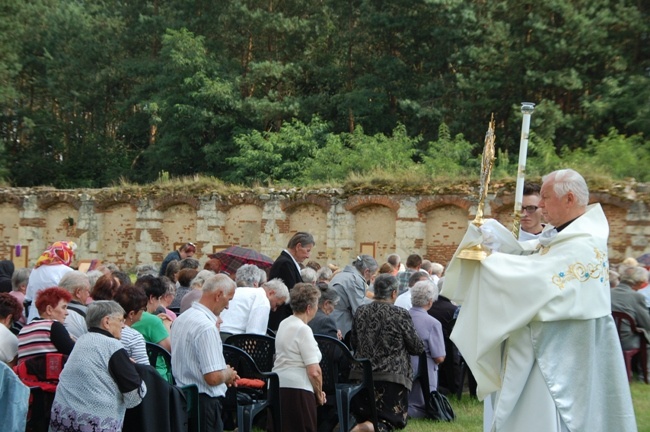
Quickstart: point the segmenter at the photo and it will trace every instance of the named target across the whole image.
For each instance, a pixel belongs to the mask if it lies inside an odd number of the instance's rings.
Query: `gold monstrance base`
[[[495,159],[495,127],[494,114],[492,114],[488,129],[486,133],[484,149],[482,157],[479,200],[476,215],[473,224],[479,227],[483,225],[483,214],[486,196],[492,169]],[[480,244],[461,250],[456,257],[463,259],[480,261],[486,258],[492,251]]]
[[[491,251],[483,246],[484,245],[480,244],[461,250],[457,256],[458,258],[463,259],[469,260],[482,261],[490,255]]]

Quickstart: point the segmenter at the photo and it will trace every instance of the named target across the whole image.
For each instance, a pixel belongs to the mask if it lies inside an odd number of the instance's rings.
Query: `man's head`
[[[298,232],[292,236],[288,243],[287,249],[297,262],[300,263],[309,258],[312,249],[315,245],[315,241],[313,236],[309,233],[305,232]]]
[[[417,282],[429,280],[429,275],[426,271],[420,270],[415,272],[409,277],[408,284],[409,287],[413,287]]]
[[[189,242],[188,242],[184,244],[179,248],[179,253],[181,257],[181,259],[189,258],[193,257],[196,251],[196,247],[193,243]]]
[[[542,211],[539,206],[540,196],[540,186],[535,183],[526,183],[524,186],[522,204],[522,210],[520,222],[522,230],[532,234],[537,234],[541,232],[543,228],[541,221],[542,221]]]
[[[72,271],[66,273],[59,282],[58,287],[65,289],[72,295],[72,299],[77,301],[85,305],[87,300],[90,295],[90,283],[86,274],[78,271]]]
[[[585,213],[589,198],[589,191],[586,183],[583,177],[575,171],[570,169],[563,169],[551,173],[544,177],[541,189],[541,197],[539,204],[546,222],[555,227],[560,226],[575,219]]]
[[[202,295],[200,303],[212,311],[215,315],[219,315],[224,309],[228,308],[229,301],[233,298],[236,286],[235,282],[227,276],[222,274],[216,274],[206,280],[202,287]]]
[[[399,255],[397,254],[391,254],[387,256],[386,261],[394,267],[394,268],[399,269],[401,263],[401,259]]]
[[[271,311],[275,311],[279,305],[280,306],[286,303],[289,298],[289,291],[287,287],[280,278],[275,278],[263,284],[262,287],[265,291],[271,307]]]
[[[622,265],[618,268],[620,275],[620,283],[627,285],[635,290],[638,290],[648,285],[648,272],[645,268],[638,266],[632,266]]]
[[[406,263],[406,267],[410,269],[412,269],[419,270],[422,263],[422,258],[420,255],[416,254],[412,254],[408,256]]]

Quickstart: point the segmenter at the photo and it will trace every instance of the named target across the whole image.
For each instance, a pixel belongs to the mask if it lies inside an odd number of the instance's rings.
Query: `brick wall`
[[[71,240],[79,244],[77,259],[98,259],[115,263],[126,269],[145,263],[159,263],[177,243],[192,241],[198,246],[197,256],[202,262],[218,247],[237,245],[254,248],[275,259],[294,232],[311,231],[317,242],[311,257],[322,264],[333,263],[344,266],[362,251],[373,254],[382,263],[388,253],[398,252],[403,258],[412,253],[418,253],[430,260],[446,264],[452,256],[476,210],[475,193],[428,195],[345,195],[339,190],[312,191],[304,193],[267,191],[263,193],[240,193],[233,197],[220,197],[215,194],[193,197],[174,196],[153,198],[110,195],[105,190],[63,191],[36,189],[0,189],[0,259],[11,259],[11,253],[17,243],[28,249],[27,265],[33,265],[43,249],[56,240]],[[650,251],[650,220],[646,202],[637,196],[598,191],[591,194],[592,201],[601,202],[610,224],[610,258],[615,264],[628,256],[637,256]],[[486,201],[485,217],[494,217],[509,227],[512,219],[512,191],[502,188]]]

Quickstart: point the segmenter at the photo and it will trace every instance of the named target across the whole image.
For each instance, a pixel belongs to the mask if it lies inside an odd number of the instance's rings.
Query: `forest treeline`
[[[521,127],[520,101],[538,104],[532,118],[528,170],[537,174],[566,165],[593,172],[650,182],[650,3],[636,0],[310,0],[2,0],[0,32],[0,178],[13,186],[102,187],[122,181],[146,183],[161,177],[201,174],[240,184],[288,181],[298,185],[343,181],[352,173],[421,173],[427,176],[462,176],[476,173],[490,115],[494,112],[497,128],[498,172],[515,175]]]

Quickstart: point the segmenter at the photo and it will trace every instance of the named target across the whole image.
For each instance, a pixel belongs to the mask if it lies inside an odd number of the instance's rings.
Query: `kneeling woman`
[[[317,404],[322,405],[326,402],[325,394],[322,390],[322,377],[320,365],[321,353],[311,330],[307,323],[314,318],[318,309],[319,290],[311,284],[299,283],[294,286],[290,293],[293,315],[280,322],[276,337],[276,358],[273,369],[279,376],[281,406],[283,429],[289,431],[317,432]]]
[[[407,419],[408,397],[411,388],[413,374],[410,355],[420,355],[425,348],[417,334],[412,320],[407,310],[394,306],[399,284],[396,278],[389,274],[381,274],[375,279],[374,290],[374,301],[357,309],[354,319],[351,336],[351,344],[356,349],[354,357],[371,359],[375,391],[374,396],[377,411],[379,432],[405,428]],[[358,422],[353,431],[374,431],[368,408],[368,401],[358,397],[353,400],[354,414]],[[361,379],[362,371],[353,367],[350,375],[350,379]],[[363,393],[361,398],[369,396]]]
[[[126,409],[139,405],[146,392],[146,388],[124,348],[119,340],[124,326],[124,310],[117,302],[107,301],[94,301],[89,305],[86,317],[89,332],[81,336],[77,342],[60,377],[51,413],[50,431],[62,432],[94,430],[111,431],[121,431]]]

